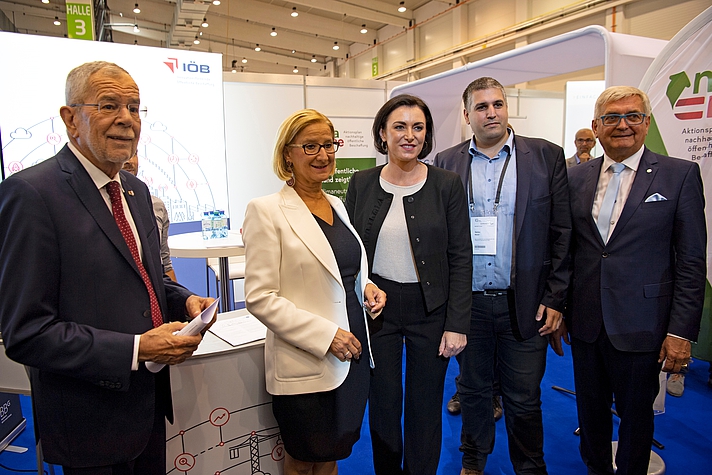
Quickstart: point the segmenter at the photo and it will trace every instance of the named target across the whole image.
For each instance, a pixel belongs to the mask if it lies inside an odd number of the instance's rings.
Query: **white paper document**
[[[255,341],[261,340],[265,338],[267,329],[260,321],[251,315],[244,315],[244,316],[217,321],[208,331],[233,346],[237,346]]]
[[[185,326],[179,331],[174,333],[175,335],[192,336],[199,334],[203,329],[212,319],[215,314],[220,299],[218,298],[207,308],[199,315],[195,317]],[[161,370],[166,365],[149,361],[145,363],[147,368],[151,372],[155,373]]]

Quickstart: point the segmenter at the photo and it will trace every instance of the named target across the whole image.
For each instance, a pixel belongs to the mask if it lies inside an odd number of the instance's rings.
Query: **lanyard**
[[[508,153],[501,171],[497,189],[495,198],[495,202],[493,207],[493,211],[495,215],[500,201],[503,182],[506,172],[511,156],[511,149]],[[474,211],[474,194],[472,180],[472,168],[470,163],[469,170],[469,206],[471,211]]]

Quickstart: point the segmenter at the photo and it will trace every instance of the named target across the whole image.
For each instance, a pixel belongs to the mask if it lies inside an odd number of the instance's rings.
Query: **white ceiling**
[[[407,28],[413,16],[413,10],[435,0],[316,0],[222,0],[220,5],[215,5],[210,0],[142,0],[105,0],[109,11],[108,22],[112,40],[117,43],[179,48],[220,53],[224,55],[223,68],[229,70],[234,59],[238,71],[278,73],[289,73],[298,65],[301,74],[322,75],[326,63],[334,58],[345,59],[349,44],[357,43],[373,45],[377,38],[377,30],[387,25]],[[47,5],[38,0],[0,0],[0,9],[19,33],[61,37],[66,35],[65,4],[57,0],[50,0]],[[403,14],[397,11],[401,2],[408,8]],[[137,14],[132,11],[137,1],[141,11]],[[62,22],[60,26],[54,26],[55,15]],[[259,44],[263,51],[257,52],[253,49]],[[208,27],[202,27],[203,19],[207,19]],[[340,47],[338,51],[332,49],[337,42]],[[277,36],[269,36],[274,27]],[[193,44],[197,35],[201,44]],[[362,35],[363,24],[368,31]],[[135,32],[134,25],[138,25],[140,31]],[[295,17],[290,15],[295,11],[299,14]]]

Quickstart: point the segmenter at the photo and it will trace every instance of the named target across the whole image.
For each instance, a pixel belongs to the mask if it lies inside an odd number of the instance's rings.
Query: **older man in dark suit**
[[[466,189],[471,221],[471,235],[473,247],[473,265],[471,327],[466,348],[459,357],[460,373],[458,389],[462,413],[462,475],[481,475],[494,445],[495,422],[492,407],[492,388],[496,357],[500,381],[511,461],[516,474],[547,474],[543,454],[543,430],[539,387],[545,370],[547,338],[561,323],[568,282],[568,256],[571,226],[566,166],[562,148],[545,140],[523,137],[515,134],[508,126],[508,111],[504,87],[493,78],[483,77],[472,82],[463,93],[465,119],[473,131],[473,138],[440,153],[434,159],[434,165],[458,172]]]
[[[697,338],[703,305],[706,277],[706,231],[703,190],[699,167],[696,163],[653,153],[643,146],[650,124],[650,103],[646,94],[637,88],[618,86],[606,89],[597,99],[593,129],[604,150],[603,156],[569,170],[570,186],[578,192],[570,194],[573,223],[572,254],[573,273],[567,324],[570,331],[581,438],[580,452],[590,474],[613,474],[611,449],[612,425],[610,410],[613,399],[620,418],[616,463],[618,475],[647,475],[653,431],[653,403],[659,388],[659,371],[678,372],[689,363],[691,342]],[[557,333],[565,334],[566,324]]]
[[[46,461],[63,466],[65,475],[165,474],[165,419],[173,420],[168,367],[155,374],[148,371],[144,361],[172,364],[182,362],[196,349],[202,337],[172,335],[185,325],[176,321],[196,316],[212,300],[198,297],[163,275],[156,224],[148,188],[139,180],[120,168],[135,152],[140,133],[142,109],[137,85],[126,71],[112,63],[98,62],[84,64],[71,71],[66,82],[66,105],[59,108],[70,142],[56,156],[12,176],[0,184],[0,319],[7,356],[29,367],[37,433],[41,440]]]

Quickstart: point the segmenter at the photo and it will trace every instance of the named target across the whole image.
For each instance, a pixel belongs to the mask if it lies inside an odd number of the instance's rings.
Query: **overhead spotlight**
[[[213,0],[212,4],[216,6],[220,5],[221,4],[220,0]]]
[[[257,52],[261,51],[261,49],[259,45],[260,44],[256,44],[256,47],[253,49]]]
[[[53,23],[55,24],[53,25],[60,26],[61,24],[61,23],[56,15]]]
[[[204,28],[210,27],[209,26],[209,25],[206,18],[204,18],[202,24],[200,25]]]
[[[338,44],[339,43],[335,41],[334,44],[335,45],[331,48],[334,50],[339,50],[340,48]]]
[[[274,27],[272,27],[272,31],[270,32],[270,36],[274,37],[277,36],[277,33]]]
[[[44,4],[48,4],[49,2],[49,0],[42,0],[43,5]]]
[[[203,36],[203,32],[201,30],[198,34],[199,36]]]
[[[200,41],[197,35],[196,35],[194,40],[193,43],[197,45],[200,44]]]
[[[232,73],[236,73],[237,71],[234,67],[231,71]]]
[[[296,53],[296,50],[292,49],[294,50],[291,50],[291,53],[294,54]]]
[[[294,66],[293,73],[298,73],[299,71],[297,67],[298,66]]]
[[[138,45],[138,41],[136,38],[134,41],[134,45]]]
[[[363,24],[361,29],[359,33],[366,34],[368,31],[365,24]]]
[[[138,33],[140,32],[140,28],[139,28],[138,24],[134,24],[133,29],[134,33]]]
[[[316,55],[313,55],[310,61],[313,63],[316,63],[317,61],[316,57],[314,56]]]
[[[244,58],[240,61],[244,64],[248,62],[248,61],[247,59],[243,57]]]
[[[296,7],[293,7],[292,9],[291,16],[294,17],[298,17],[299,13],[297,11]]]
[[[401,13],[407,12],[406,11],[405,2],[403,1],[400,2],[400,3],[397,11]]]
[[[134,8],[133,11],[136,14],[140,13],[141,11],[139,7],[138,3],[136,3]]]

